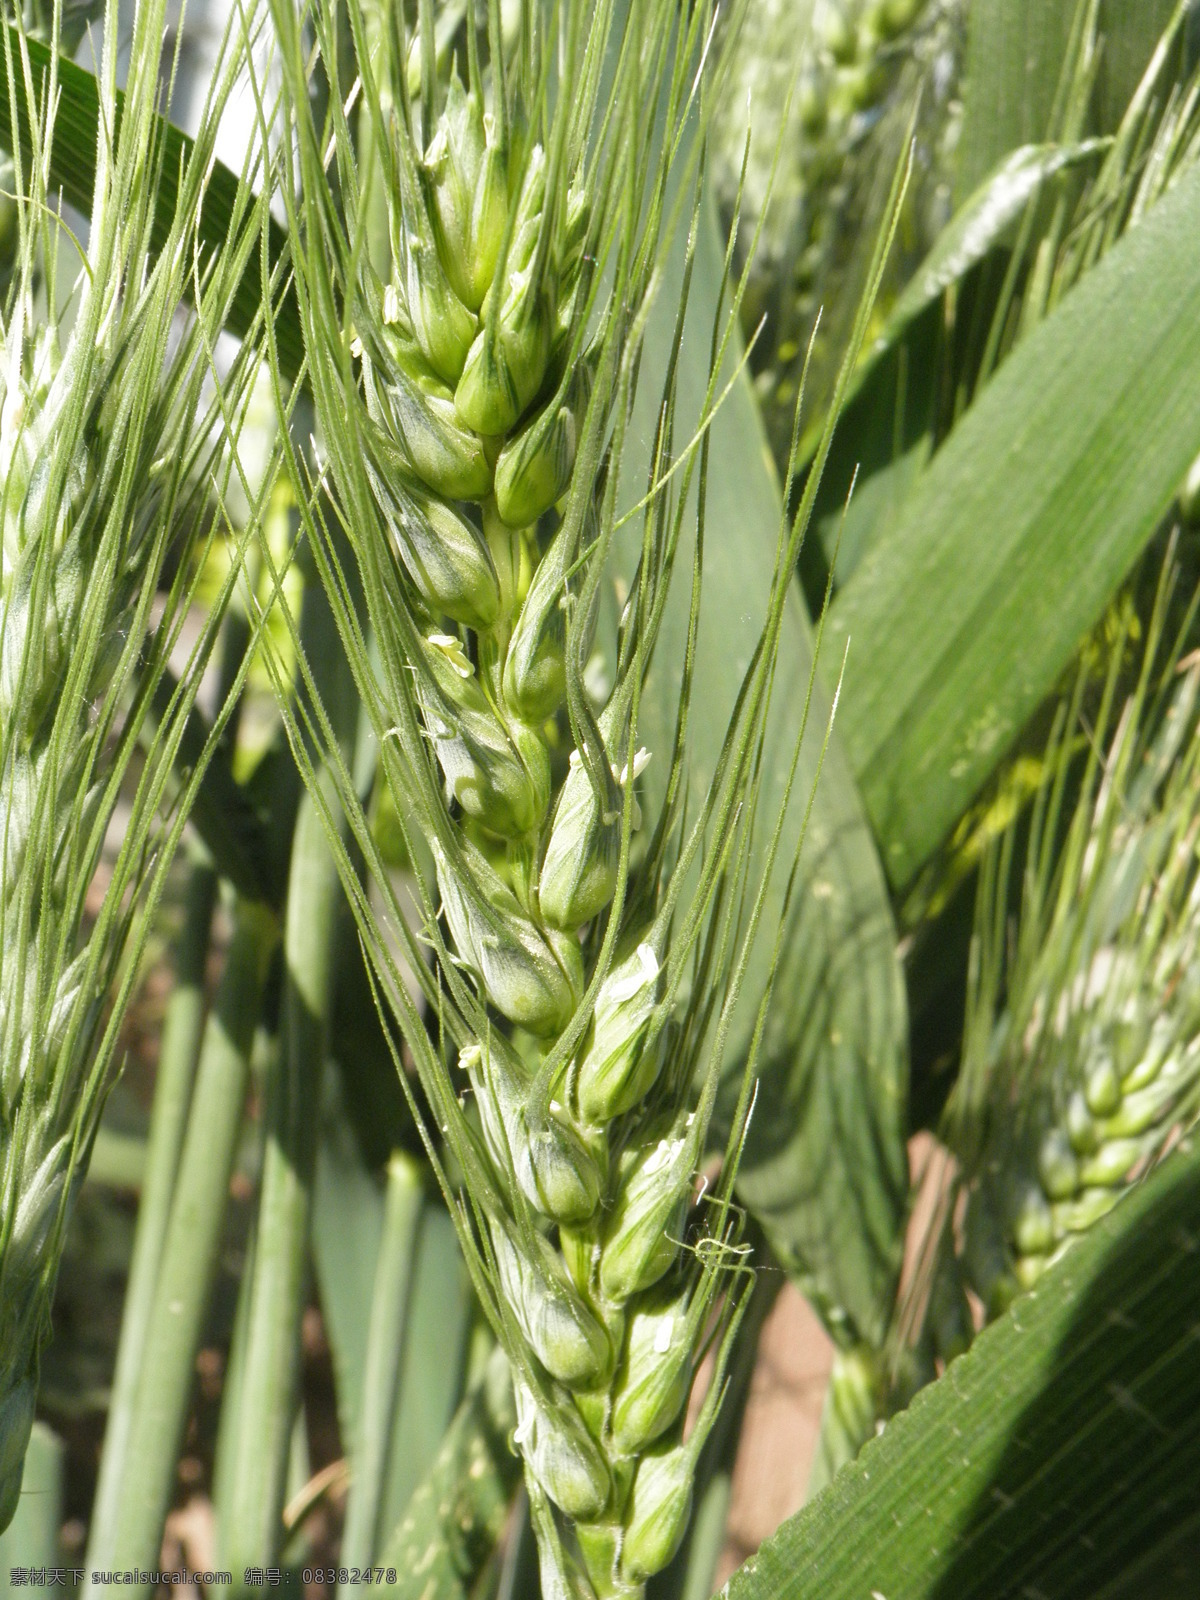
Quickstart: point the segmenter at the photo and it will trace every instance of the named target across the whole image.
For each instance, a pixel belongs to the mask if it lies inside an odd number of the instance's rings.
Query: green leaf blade
[[[1100,14],[1100,29],[1103,41],[1097,84],[1097,119],[1100,129],[1111,130],[1117,126],[1130,97],[1136,88],[1151,56],[1178,5],[1178,0],[1139,0],[1138,5],[1129,5],[1117,0],[1104,0]]]
[[[962,126],[959,145],[956,198],[963,201],[1010,150],[1022,145],[1040,142],[1047,138],[1077,9],[1076,0],[978,0],[969,7]]]
[[[55,67],[60,97],[50,158],[49,190],[58,192],[84,215],[91,215],[100,124],[99,92],[96,77],[62,56]],[[161,117],[155,119],[156,132],[165,141],[165,154],[156,191],[151,243],[158,250],[168,241],[177,204],[179,177],[190,157],[195,141]],[[238,210],[238,177],[219,161],[214,161],[205,186],[197,228],[199,243],[204,250],[219,250],[232,242],[230,234]],[[17,142],[26,161],[32,158],[31,116],[23,77],[10,86],[4,54],[0,54],[0,147],[10,153]],[[303,362],[303,343],[294,289],[290,284],[273,311],[281,368],[290,379],[299,375]],[[230,307],[226,328],[237,337],[245,336],[253,327],[262,302],[260,263],[256,254],[249,261]],[[39,40],[27,40],[34,94],[41,99],[48,90],[51,68],[51,50]],[[267,223],[269,261],[273,271],[286,251],[287,231],[272,218]],[[14,60],[20,60],[17,29],[9,24]],[[125,96],[118,90],[116,126],[120,129]]]
[[[1087,139],[1073,143],[1022,146],[1010,152],[967,199],[939,235],[931,251],[905,287],[889,315],[887,324],[873,346],[872,360],[893,344],[917,316],[1010,236],[1029,203],[1044,183],[1061,173],[1099,157],[1106,147],[1105,140]]]
[[[1196,1537],[1200,1434],[1193,1423],[1200,1390],[1195,1331],[1200,1310],[1200,1279],[1192,1268],[1200,1237],[1200,1155],[1194,1145],[1181,1149],[1056,1265],[1033,1293],[1022,1298],[838,1476],[827,1491],[781,1529],[721,1592],[729,1600],[848,1600],[875,1592],[892,1600],[987,1600],[1038,1594],[1073,1600],[1151,1593],[1184,1597],[1194,1579],[1178,1573]],[[1140,1588],[1150,1571],[1158,1582]]]
[[[895,889],[909,885],[1005,754],[1025,721],[1051,688],[1163,516],[1200,443],[1195,377],[1200,361],[1200,282],[1195,275],[1195,241],[1200,224],[1200,170],[1190,172],[1022,344],[960,423],[907,500],[897,526],[855,573],[832,607],[830,661],[850,641],[841,727]]]
[[[905,1001],[885,880],[836,723],[803,839],[784,952],[757,1064],[757,1098],[738,1178],[738,1195],[760,1220],[778,1258],[850,1336],[882,1337],[894,1285],[908,1176],[904,1143],[907,1078]],[[713,423],[707,494],[703,592],[688,742],[688,815],[694,815],[712,780],[730,710],[758,637],[783,510],[781,492],[748,378],[737,380]],[[819,763],[831,699],[818,681],[758,940],[728,1040],[721,1110],[731,1116],[783,910],[788,877]],[[750,877],[755,883],[783,797],[813,660],[814,638],[797,582],[788,596],[766,743]],[[678,583],[664,622],[639,721],[639,739],[653,752],[669,752],[688,617],[686,586]],[[679,375],[679,395],[702,397],[707,381],[707,329],[717,307],[723,259],[714,221],[701,229]],[[668,279],[648,328],[644,367],[660,371],[671,332],[672,280]],[[640,390],[632,431],[652,439],[656,396],[649,381]],[[661,799],[669,762],[655,758],[644,778],[652,807]],[[685,412],[678,425],[683,439],[696,418]],[[676,557],[682,572],[691,561],[690,546]]]

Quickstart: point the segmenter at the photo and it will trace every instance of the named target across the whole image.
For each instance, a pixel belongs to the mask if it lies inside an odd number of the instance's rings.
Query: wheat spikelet
[[[786,462],[797,396],[802,382],[819,407],[829,397],[867,263],[863,248],[878,228],[888,175],[907,136],[910,110],[920,92],[916,167],[903,234],[892,267],[892,282],[917,265],[945,220],[945,176],[957,131],[957,91],[963,48],[963,5],[954,0],[754,0],[731,67],[731,86],[714,128],[714,181],[726,216],[740,209],[744,230],[762,224],[744,303],[743,328],[756,338],[752,355],[758,389],[777,461]]]
[[[623,34],[606,6],[591,32],[574,4],[556,12],[553,44],[527,18],[515,43],[501,45],[497,9],[484,52],[469,20],[447,82],[437,74],[427,7],[412,58],[402,37],[368,52],[368,20],[350,10],[378,174],[358,167],[352,141],[333,113],[332,144],[349,200],[345,228],[330,208],[294,24],[276,9],[298,149],[297,273],[322,449],[380,654],[362,652],[338,540],[312,511],[309,530],[381,743],[381,763],[402,815],[433,852],[427,933],[439,957],[436,983],[413,944],[414,968],[458,1057],[451,1077],[393,983],[391,991],[438,1124],[463,1174],[462,1235],[477,1287],[512,1364],[518,1427],[547,1594],[635,1597],[670,1558],[686,1526],[695,1461],[714,1418],[747,1281],[730,1192],[737,1144],[710,1201],[693,1206],[716,1090],[721,1045],[760,905],[745,884],[755,750],[788,564],[703,816],[685,832],[675,803],[643,827],[636,788],[649,754],[637,742],[639,704],[701,457],[674,457],[674,394],[668,372],[638,567],[616,633],[605,638],[614,672],[601,694],[590,666],[616,530],[617,480],[645,309],[660,253],[669,168],[651,130],[662,82],[666,149],[680,139],[711,18],[703,6],[674,40],[661,5],[633,6]],[[349,262],[372,178],[389,203],[390,276]],[[710,1350],[717,1367],[695,1429],[683,1440],[684,1412],[697,1370]],[[608,122],[599,100],[601,61],[624,44]],[[676,795],[684,756],[682,716],[676,749],[656,751]],[[360,920],[387,985],[384,943],[360,900]],[[337,58],[332,21],[317,27],[326,67]],[[313,484],[293,455],[301,502],[314,508]],[[546,102],[545,73],[579,89]],[[657,483],[679,466],[678,492]]]
[[[947,1114],[947,1137],[959,1161],[967,1201],[959,1251],[943,1247],[939,1256],[929,1333],[944,1354],[970,1336],[971,1321],[962,1304],[964,1284],[978,1294],[988,1316],[996,1316],[1143,1174],[1200,1109],[1200,917],[1200,877],[1197,873],[1196,734],[1200,679],[1194,660],[1177,667],[1181,647],[1161,644],[1168,584],[1164,580],[1137,684],[1117,714],[1113,702],[1127,635],[1119,639],[1078,797],[1064,819],[1064,796],[1080,741],[1080,690],[1050,746],[1023,871],[1019,909],[1007,927],[1013,837],[991,852],[980,893],[962,1079]]]
[[[173,321],[192,271],[191,230],[212,134],[199,143],[196,164],[180,174],[180,207],[155,262],[149,251],[156,150],[152,137],[161,31],[152,6],[139,13],[120,145],[101,145],[87,256],[61,227],[47,196],[55,94],[44,124],[34,121],[32,162],[15,159],[19,248],[14,280],[0,326],[0,1525],[13,1514],[32,1414],[38,1361],[74,1188],[82,1179],[111,1073],[115,1031],[133,974],[127,973],[113,1012],[105,1011],[135,919],[140,895],[156,896],[181,816],[164,831],[158,819],[180,723],[193,700],[211,625],[157,734],[145,737],[145,767],[131,799],[131,820],[91,931],[84,910],[105,834],[189,594],[188,559],[153,629],[150,609],[178,517],[199,531],[197,471],[212,452],[195,423],[206,354],[230,291],[226,267],[213,270],[214,302],[202,337],[198,323],[171,348]],[[112,126],[117,17],[109,9],[101,94]],[[16,55],[28,76],[27,39],[20,29],[4,38],[10,84]],[[235,370],[230,395],[236,415],[241,379]],[[78,276],[60,292],[59,276],[68,269]],[[40,305],[63,308],[48,321]]]
[[[718,1178],[701,1179],[728,1033],[755,943],[800,756],[804,716],[758,854],[752,854],[762,746],[780,631],[812,494],[782,528],[764,622],[696,816],[682,816],[688,717],[702,586],[707,429],[745,282],[733,282],[728,321],[718,313],[699,439],[676,442],[676,382],[701,212],[697,172],[711,99],[727,65],[706,5],[681,21],[666,0],[601,8],[594,19],[574,0],[543,13],[525,7],[510,38],[493,2],[484,41],[469,11],[448,78],[440,74],[432,7],[423,4],[412,52],[400,26],[349,7],[362,116],[355,135],[336,102],[318,127],[309,90],[310,48],[283,0],[274,7],[290,126],[280,156],[318,435],[313,461],[284,445],[303,525],[378,742],[379,766],[413,862],[419,929],[403,914],[308,665],[298,653],[299,689],[272,665],[290,743],[315,799],[330,772],[371,880],[371,896],[328,808],[326,825],[378,988],[399,1024],[425,1099],[420,1105],[399,1054],[396,1065],[457,1227],[475,1288],[512,1368],[521,1452],[547,1596],[639,1597],[686,1531],[695,1463],[716,1415],[750,1277],[733,1190],[771,986],[762,994]],[[647,315],[677,214],[692,218],[643,498],[628,513],[619,482]],[[692,565],[686,648],[668,681],[678,686],[674,739],[650,753],[638,741],[641,702],[680,551]],[[340,81],[338,17],[330,5],[313,16],[325,81]],[[638,780],[649,758],[666,774],[656,815],[642,819]],[[617,576],[618,532],[640,528],[640,555],[623,584]],[[686,1402],[707,1355],[713,1374],[685,1439]],[[866,333],[867,308],[857,317],[846,374]],[[876,293],[890,235],[886,229],[870,277]],[[428,1010],[423,1017],[398,960],[397,946]],[[899,172],[887,213],[893,228],[905,175]]]

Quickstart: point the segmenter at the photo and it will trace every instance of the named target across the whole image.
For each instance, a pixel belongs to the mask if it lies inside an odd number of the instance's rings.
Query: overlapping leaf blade
[[[100,108],[96,77],[63,57],[57,63],[59,101],[48,186],[85,214],[90,211],[96,169]],[[166,149],[156,193],[151,245],[159,248],[167,237],[177,201],[179,178],[195,142],[163,117],[155,120]],[[214,161],[207,179],[196,232],[203,247],[217,250],[226,243],[236,207],[238,177],[219,161]],[[14,141],[12,109],[22,152],[27,161],[32,151],[30,110],[24,78],[10,85],[5,56],[0,54],[0,148],[9,149]],[[298,311],[293,292],[282,293],[275,318],[281,365],[290,378],[300,372],[303,350]],[[260,261],[255,256],[248,265],[229,311],[228,330],[239,336],[248,332],[262,302]],[[51,56],[48,46],[31,38],[27,43],[35,103],[39,103],[48,88]],[[286,231],[273,219],[267,224],[271,270],[279,264],[286,247]],[[9,23],[14,59],[19,60],[16,29]],[[121,120],[125,97],[117,91],[117,127]]]
[[[1200,1278],[1194,1269],[1200,1226],[1200,1150],[1194,1144],[1175,1153],[1021,1299],[838,1476],[826,1492],[780,1529],[721,1591],[728,1600],[846,1600],[873,1594],[892,1600],[994,1600],[1039,1594],[1059,1600],[1108,1600],[1154,1594],[1167,1600],[1192,1594],[1200,1520],[1195,1489],[1200,1473],[1200,1375],[1195,1332],[1200,1313]]]
[[[787,939],[760,1060],[758,1095],[739,1178],[739,1193],[764,1224],[781,1259],[866,1336],[880,1336],[890,1296],[905,1187],[906,1016],[886,886],[836,726],[805,835]],[[732,702],[755,643],[770,582],[781,512],[780,491],[748,380],[737,381],[713,424],[705,542],[705,590],[688,747],[689,815],[709,786]],[[758,849],[761,860],[782,795],[810,672],[814,641],[797,584],[792,591],[781,642],[759,808]],[[732,1088],[744,1061],[783,903],[791,857],[799,838],[829,713],[829,697],[817,693],[760,940],[731,1035],[727,1060]],[[660,637],[654,674],[643,702],[639,739],[653,751],[669,751],[687,618],[686,588],[680,584]],[[707,379],[707,339],[721,280],[721,253],[714,222],[707,222],[698,251],[679,381],[679,396],[703,396]],[[664,292],[648,333],[643,365],[660,371],[670,339],[672,294]],[[653,438],[653,386],[644,385],[633,432]],[[666,782],[668,762],[662,757],[648,767],[645,780],[656,803]],[[681,406],[680,437],[695,420]]]
[[[1099,159],[1103,141],[1085,140],[1074,143],[1024,146],[1008,155],[960,208],[903,289],[852,381],[814,511],[814,529],[820,550],[810,546],[804,566],[807,583],[823,587],[836,550],[835,584],[844,586],[867,551],[898,519],[904,498],[931,454],[939,390],[946,380],[940,369],[944,340],[940,303],[947,291],[964,295],[971,275],[996,248],[1012,241],[1024,212],[1044,184],[1064,172]],[[812,439],[803,460],[816,448]]]
[[[1104,40],[1097,85],[1097,126],[1107,132],[1116,126],[1156,44],[1176,8],[1177,0],[1140,0],[1133,6],[1122,0],[1104,0],[1100,15],[1100,25]]]
[[[940,845],[1060,674],[1159,523],[1200,444],[1200,283],[1194,267],[1200,222],[1200,170],[1188,173],[1018,348],[958,426],[907,499],[898,520],[833,604],[829,663],[850,643],[840,727],[894,888],[904,888]]]
[[[1078,6],[1076,0],[979,0],[969,6],[962,125],[957,158],[956,193],[960,201],[967,198],[1010,150],[1046,139]]]

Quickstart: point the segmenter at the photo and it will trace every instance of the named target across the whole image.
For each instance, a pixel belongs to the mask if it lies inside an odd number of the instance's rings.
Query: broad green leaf
[[[833,603],[827,666],[849,651],[839,726],[895,889],[909,885],[1008,750],[1027,718],[1052,687],[1161,519],[1200,444],[1200,278],[1195,269],[1200,213],[1200,168],[1188,173],[1018,347],[954,431],[904,504],[903,515]]]
[[[1035,1292],[1020,1299],[838,1475],[827,1490],[775,1534],[721,1591],[727,1600],[982,1600],[1043,1596],[1059,1600],[1172,1600],[1194,1595],[1200,1508],[1195,1490],[1200,1477],[1200,1362],[1197,1358],[1200,1284],[1194,1261],[1200,1244],[1200,1149],[1192,1142],[1178,1150],[1044,1276]]]
[[[383,1187],[365,1167],[355,1135],[334,1091],[333,1078],[327,1077],[314,1197],[312,1246],[316,1279],[333,1362],[340,1434],[350,1447],[359,1436],[370,1308],[384,1217]]]
[[[997,248],[1010,241],[1027,207],[1047,179],[1097,158],[1106,146],[1098,139],[1073,144],[1026,146],[1009,154],[955,214],[899,297],[851,383],[814,512],[815,534],[802,567],[808,594],[823,590],[836,548],[835,584],[843,587],[868,549],[899,517],[903,501],[930,454],[940,386],[944,384],[945,331],[939,307],[943,294],[953,288],[963,320],[972,318],[968,303],[975,271]],[[800,460],[806,466],[817,446],[814,428]]]
[[[363,1396],[359,1433],[353,1444],[353,1465],[340,1554],[347,1567],[371,1566],[378,1552],[380,1502],[385,1484],[400,1371],[410,1307],[414,1246],[424,1204],[421,1166],[406,1154],[398,1153],[388,1164],[384,1220],[373,1288],[367,1344],[364,1354]]]
[[[47,189],[58,190],[77,209],[89,216],[93,197],[99,130],[99,94],[95,77],[62,56],[57,63],[59,101]],[[159,248],[167,239],[177,200],[179,175],[185,168],[194,140],[160,117],[156,124],[166,146],[157,193],[152,245]],[[202,245],[218,248],[226,241],[235,207],[239,179],[220,162],[214,162],[205,190],[197,230]],[[26,160],[31,154],[31,120],[25,80],[19,69],[20,57],[17,30],[9,24],[13,58],[18,65],[16,85],[10,85],[5,56],[0,53],[0,148],[11,150],[15,141],[10,106],[15,112],[17,137]],[[299,373],[304,352],[294,291],[289,287],[276,305],[274,321],[281,368],[292,379]],[[230,332],[240,337],[249,331],[262,302],[261,264],[256,251],[247,267],[226,323]],[[28,40],[34,104],[42,103],[50,80],[51,51],[40,41]],[[273,220],[269,223],[268,247],[272,271],[279,264],[286,248],[286,231]],[[125,96],[117,92],[117,128],[121,121]]]
[[[451,1217],[442,1205],[432,1203],[425,1208],[416,1245],[405,1348],[399,1376],[398,1403],[391,1448],[391,1468],[381,1506],[381,1528],[394,1526],[433,1464],[463,1392],[467,1344],[473,1299]]]
[[[881,1336],[893,1284],[907,1173],[903,1140],[906,1085],[905,1009],[886,885],[836,727],[801,851],[799,880],[758,1071],[758,1095],[739,1180],[740,1196],[761,1221],[780,1260],[825,1304],[868,1337]],[[714,422],[707,496],[704,589],[688,748],[689,816],[711,780],[727,720],[761,625],[781,517],[781,495],[750,384],[739,378]],[[812,633],[796,584],[782,635],[759,807],[759,860],[780,805],[812,663]],[[800,834],[829,712],[829,698],[817,692],[763,926],[728,1049],[729,1089],[736,1091],[780,918],[791,857]],[[690,547],[679,554],[674,601],[665,621],[639,727],[639,741],[658,754],[645,773],[652,804],[660,799],[667,776],[687,616]],[[707,381],[708,338],[720,285],[722,258],[714,224],[706,218],[696,262],[678,385],[680,397],[703,397]],[[652,438],[657,401],[652,374],[662,371],[670,344],[675,278],[668,273],[647,338],[633,431]],[[680,442],[696,421],[681,398]]]
[[[956,180],[956,197],[963,200],[1010,150],[1047,138],[1074,27],[1085,15],[1080,0],[972,0],[967,9],[967,42],[962,124]],[[1099,47],[1091,122],[1096,133],[1114,131],[1179,0],[1100,0],[1097,19]]]
[[[1073,144],[1037,144],[1020,147],[1007,154],[954,215],[892,308],[884,329],[875,342],[868,362],[857,373],[853,393],[861,389],[872,362],[892,346],[917,316],[1010,236],[1030,201],[1049,178],[1099,157],[1108,141],[1090,138]]]
[[[1099,25],[1103,46],[1098,75],[1096,103],[1097,126],[1108,132],[1117,126],[1131,95],[1137,86],[1153,51],[1178,5],[1178,0],[1138,0],[1134,5],[1127,0],[1101,0]]]
[[[967,40],[962,119],[955,192],[959,201],[968,197],[1007,154],[1021,146],[1041,143],[1047,137],[1079,0],[973,0],[967,9]]]

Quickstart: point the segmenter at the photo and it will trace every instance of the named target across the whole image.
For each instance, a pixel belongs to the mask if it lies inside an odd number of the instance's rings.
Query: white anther
[[[460,640],[455,636],[439,633],[433,633],[427,636],[427,642],[441,653],[461,678],[468,679],[474,675],[474,668],[466,654]]]
[[[644,1171],[647,1175],[651,1175],[671,1165],[683,1146],[683,1140],[661,1140],[645,1165]]]
[[[639,748],[635,753],[633,760],[633,775],[635,779],[641,775],[651,758],[651,753],[645,748]],[[624,786],[628,779],[629,768],[627,764],[618,774],[614,764],[614,775],[620,785]]]
[[[439,123],[434,135],[427,148],[425,156],[425,165],[432,167],[447,153],[448,143],[444,125]]]
[[[607,997],[613,1004],[620,1004],[630,999],[656,980],[660,971],[659,963],[653,948],[644,943],[637,945],[636,953],[639,969],[610,981],[607,987]]]

